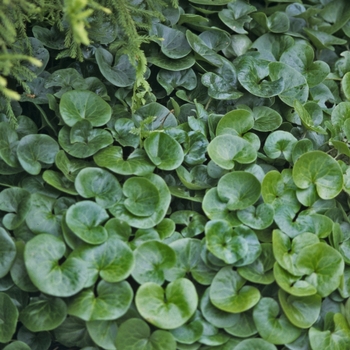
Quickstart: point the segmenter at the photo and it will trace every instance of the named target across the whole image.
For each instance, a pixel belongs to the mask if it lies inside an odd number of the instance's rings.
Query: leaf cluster
[[[0,349],[50,349],[58,346],[76,349],[150,349],[289,350],[350,349],[350,158],[350,57],[347,50],[350,33],[350,6],[346,0],[312,1],[195,0],[174,2],[107,0],[103,2],[76,1],[54,2],[49,11],[47,2],[32,2],[30,9],[24,0],[18,0],[20,17],[16,18],[9,36],[0,43],[19,64],[0,69],[4,75],[15,78],[12,87],[21,98],[9,105],[9,95],[1,101],[0,131]],[[72,52],[79,49],[83,60]],[[23,37],[18,33],[25,22]]]

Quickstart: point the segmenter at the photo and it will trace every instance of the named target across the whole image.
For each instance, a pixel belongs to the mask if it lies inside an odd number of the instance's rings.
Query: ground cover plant
[[[37,349],[178,350],[275,350],[346,350],[350,348],[350,149],[350,3],[346,0],[261,1],[245,0],[134,1],[121,0],[56,2],[13,0],[0,6],[0,348],[8,350]]]

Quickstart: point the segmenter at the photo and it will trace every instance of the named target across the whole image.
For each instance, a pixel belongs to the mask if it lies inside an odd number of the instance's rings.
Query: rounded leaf
[[[298,338],[301,333],[301,329],[296,327],[292,324],[289,321],[284,314],[280,314],[280,309],[278,303],[274,299],[265,297],[264,296],[254,308],[253,313],[253,318],[256,326],[261,337],[265,340],[273,344],[287,344],[293,341]]]
[[[192,282],[184,278],[180,278],[168,284],[164,292],[162,287],[155,283],[151,282],[146,283],[140,286],[136,294],[135,302],[138,310],[143,318],[144,318],[150,323],[162,329],[174,329],[179,327],[186,323],[192,316],[197,308],[198,300],[198,296],[195,288]]]
[[[97,320],[95,321],[90,321],[85,324],[88,330],[89,334],[94,342],[99,346],[105,349],[116,350],[116,346],[115,346],[118,329],[117,320],[104,321],[106,320]]]
[[[218,183],[217,192],[219,197],[222,201],[227,203],[227,208],[230,210],[241,210],[246,208],[252,205],[259,199],[261,190],[261,186],[259,180],[252,174],[247,172],[241,171],[236,171],[227,174],[221,177]]]
[[[49,136],[44,134],[36,134],[34,135],[28,135],[23,137],[20,141],[17,148],[17,153],[18,159],[21,165],[25,171],[32,175],[36,175],[40,173],[42,165],[53,164],[55,159],[55,157],[59,150],[59,146],[55,140]]]
[[[90,244],[100,244],[106,241],[108,237],[108,234],[106,230],[101,224],[109,217],[106,211],[97,204],[91,201],[81,201],[69,207],[66,214],[66,222],[69,228],[81,239],[86,242]]]
[[[217,125],[216,130],[216,136],[224,134],[229,134],[242,136],[242,135],[250,130],[254,125],[254,119],[252,114],[249,110],[238,109],[229,112],[222,117]]]
[[[110,105],[99,96],[91,91],[72,90],[67,92],[62,95],[59,106],[59,110],[63,120],[67,125],[71,127],[81,120],[87,120],[94,126],[101,126],[106,124],[110,120],[112,112]]]
[[[142,177],[131,177],[124,182],[123,188],[123,192],[126,198],[124,202],[126,209],[134,215],[142,217],[148,217],[155,213],[160,201],[160,194],[157,188],[151,181],[146,178]]]
[[[147,154],[150,159],[159,169],[166,170],[173,170],[180,166],[184,159],[184,154],[181,145],[173,138],[166,133],[158,132],[152,132],[146,139],[144,143],[144,147]]]
[[[255,149],[251,144],[251,143],[242,138],[238,136],[234,136],[229,134],[224,134],[216,137],[212,140],[208,146],[208,153],[211,159],[218,165],[224,169],[228,170],[233,169],[236,162],[243,164],[247,164],[251,163],[257,159],[257,153]]]
[[[67,307],[65,303],[62,299],[58,298],[48,298],[31,302],[21,311],[19,319],[23,324],[26,328],[33,332],[37,332],[46,331],[52,330],[58,327],[65,319],[67,315]]]
[[[171,333],[161,330],[157,330],[151,334],[150,328],[147,323],[140,319],[132,318],[122,323],[118,331],[116,341],[116,345],[118,349],[128,350],[132,350],[136,349],[141,350],[176,350],[176,342]]]
[[[240,221],[244,224],[254,229],[262,230],[269,227],[273,222],[274,214],[274,210],[272,205],[266,203],[262,203],[256,207],[250,206],[242,210],[237,210],[237,216]]]
[[[281,288],[278,292],[279,300],[283,310],[286,315],[291,323],[295,325],[296,327],[308,329],[316,322],[320,314],[321,308],[321,304],[322,300],[321,296],[317,294],[310,296],[300,297],[289,295],[284,291]]]
[[[129,308],[133,298],[133,291],[129,283],[126,281],[115,283],[110,283],[102,280],[97,284],[96,291],[89,289],[85,289],[70,299],[68,305],[68,314],[76,316],[86,321],[99,320],[113,320],[118,318],[125,314]]]
[[[87,198],[95,198],[97,204],[104,208],[109,208],[116,202],[121,199],[122,195],[122,190],[118,180],[117,181],[116,177],[106,170],[98,168],[87,167],[81,170],[78,174],[75,180],[74,184],[77,191],[82,197]]]
[[[167,245],[163,243],[156,241],[148,241],[138,246],[134,252],[135,260],[135,267],[132,272],[132,276],[137,283],[142,284],[148,282],[153,282],[161,285],[164,281],[164,270],[170,268],[174,265],[176,260],[176,256],[174,250]]]
[[[235,350],[250,350],[254,349],[265,350],[277,350],[276,346],[275,346],[269,342],[259,338],[254,338],[256,339],[246,339],[239,343],[234,349]]]
[[[18,310],[12,299],[6,294],[0,291],[0,342],[5,343],[9,342],[12,338],[16,330],[17,323],[18,317]]]
[[[304,154],[298,158],[293,169],[293,179],[295,183],[299,188],[304,189],[308,188],[311,184],[315,184],[318,195],[323,199],[331,199],[337,196],[341,192],[343,185],[343,176],[342,171],[337,161],[327,154],[320,151],[313,151]]]
[[[10,270],[15,260],[16,256],[16,247],[15,243],[8,233],[6,231],[4,228],[0,227],[0,257],[1,255],[0,264],[0,278],[4,277]]]
[[[246,280],[241,277],[236,271],[233,271],[231,267],[227,266],[222,268],[215,277],[210,287],[210,299],[214,306],[224,311],[234,313],[241,313],[251,308],[256,305],[260,298],[260,293],[258,289],[252,286],[245,286]]]
[[[55,296],[64,297],[73,295],[80,291],[84,286],[87,276],[87,271],[84,262],[76,258],[68,256],[62,264],[60,261],[66,252],[66,247],[62,240],[50,234],[39,234],[26,244],[24,255],[25,263],[30,278],[35,286],[44,293]]]

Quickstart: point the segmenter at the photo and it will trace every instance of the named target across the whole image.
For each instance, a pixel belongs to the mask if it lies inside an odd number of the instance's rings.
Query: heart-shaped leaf
[[[1,317],[0,328],[0,342],[5,343],[9,342],[12,338],[15,332],[18,318],[18,310],[12,299],[6,293],[0,292],[0,313]]]
[[[58,140],[61,147],[70,155],[77,158],[85,158],[89,157],[93,155],[100,150],[108,146],[113,143],[113,139],[110,133],[106,130],[101,129],[93,128],[91,124],[88,120],[81,120],[74,124],[74,125],[71,129],[66,126],[61,129],[59,133]]]
[[[164,270],[169,269],[175,264],[176,258],[175,251],[167,245],[163,243],[156,241],[148,241],[150,242],[145,242],[136,248],[134,252],[135,260],[135,267],[132,272],[132,277],[140,284],[148,282],[156,283],[160,285],[164,283]]]
[[[295,325],[296,327],[308,329],[316,322],[319,316],[321,308],[321,303],[322,299],[320,295],[316,294],[311,296],[300,297],[289,295],[284,291],[281,288],[278,293],[280,303],[283,310],[286,315],[291,323]]]
[[[254,125],[254,119],[252,114],[249,110],[238,109],[229,112],[222,117],[217,125],[216,130],[216,136],[225,134],[229,134],[241,136],[245,133],[249,131]]]
[[[140,319],[132,318],[122,323],[118,331],[116,341],[116,346],[121,349],[130,350],[136,349],[145,350],[156,350],[160,349],[169,350],[176,350],[176,342],[173,337],[169,332],[162,330],[157,330],[151,334],[151,330],[147,323]]]
[[[52,330],[58,327],[65,319],[67,315],[67,307],[65,303],[62,299],[58,298],[48,298],[46,299],[40,299],[29,303],[21,312],[19,318],[26,328],[33,332],[37,332],[46,331]]]
[[[103,320],[96,320],[94,321],[88,321],[86,324],[89,334],[94,342],[99,346],[103,348],[112,350],[116,350],[116,338],[118,330],[118,326],[116,320],[107,321]]]
[[[127,55],[121,55],[120,57],[116,57],[113,66],[113,55],[107,50],[101,47],[98,47],[95,52],[96,60],[102,75],[111,83],[115,86],[120,87],[124,87],[131,86],[134,82],[136,73],[135,68],[130,61]]]
[[[10,230],[15,229],[21,225],[25,219],[30,208],[30,193],[22,188],[17,187],[13,187],[2,190],[0,194],[0,210],[9,213],[3,216],[2,222],[5,227]]]
[[[92,168],[88,167],[81,170],[78,174],[75,180],[75,187],[77,191],[82,197],[87,198],[95,198],[96,203],[102,207],[107,208],[111,207],[114,203],[121,199],[122,195],[122,190],[118,180],[109,172],[103,169],[97,168]]]
[[[84,262],[76,258],[68,256],[63,263],[59,262],[66,252],[66,246],[62,240],[49,234],[39,234],[29,241],[26,245],[24,254],[25,264],[30,278],[35,286],[44,293],[55,296],[61,297],[65,297],[73,295],[80,291],[84,286],[87,276],[87,270]]]
[[[264,229],[270,226],[273,222],[274,214],[274,210],[271,204],[262,203],[256,207],[250,206],[242,210],[237,210],[237,216],[240,221],[244,224],[254,229]]]
[[[101,224],[109,217],[106,211],[97,204],[91,201],[81,201],[69,207],[67,211],[66,218],[66,222],[68,226],[79,238],[88,243],[93,244],[100,244],[106,241],[108,237],[108,234],[105,228]]]
[[[37,134],[35,135],[28,135],[23,137],[20,141],[17,148],[17,153],[18,159],[21,165],[29,174],[34,175],[39,174],[41,169],[43,165],[51,164],[54,163],[55,157],[59,150],[59,146],[55,140],[49,136],[44,134]]]
[[[140,149],[136,149],[129,155],[124,160],[123,153],[123,149],[118,146],[110,146],[100,151],[94,155],[94,160],[97,165],[101,167],[105,167],[115,173],[123,175],[136,175],[143,176],[152,173],[155,167],[155,165],[151,162],[147,156],[146,152]]]
[[[259,338],[254,338],[256,339],[246,339],[239,343],[234,349],[237,350],[249,350],[253,349],[266,350],[277,350],[277,348],[272,344],[271,343]]]
[[[218,183],[217,190],[218,196],[222,201],[227,203],[227,208],[230,210],[241,210],[246,208],[255,203],[258,199],[260,197],[261,187],[260,183],[256,177],[252,174],[247,172],[241,171],[234,171],[236,172],[231,172],[221,177]]]
[[[302,330],[291,324],[284,314],[280,314],[280,309],[278,303],[274,299],[267,297],[263,297],[254,308],[253,313],[253,318],[256,326],[261,337],[265,340],[273,344],[287,344],[293,341],[298,338]]]
[[[133,291],[129,283],[126,281],[115,283],[110,283],[102,280],[97,285],[95,294],[93,289],[86,289],[77,294],[70,299],[68,305],[68,314],[76,316],[86,321],[101,320],[113,320],[118,318],[125,314],[129,307],[133,298]]]
[[[119,202],[109,209],[112,214],[120,220],[128,222],[129,225],[139,228],[151,228],[160,223],[163,219],[167,211],[171,198],[169,190],[164,180],[159,175],[151,174],[141,178],[133,177],[128,179],[124,184],[123,188],[124,194],[128,195],[129,193],[131,199],[125,203]],[[132,184],[138,184],[138,188],[147,194],[144,202],[143,198],[139,198],[139,191],[137,194]],[[152,212],[145,202],[147,202],[149,199]],[[132,200],[140,201],[140,205]]]
[[[210,299],[214,306],[224,311],[234,313],[241,313],[251,308],[256,304],[257,304],[260,298],[260,293],[258,289],[252,286],[245,286],[246,280],[241,277],[236,271],[233,271],[231,267],[227,266],[222,268],[215,277],[210,287]]]
[[[112,112],[109,104],[96,94],[90,91],[84,91],[74,90],[65,93],[62,95],[59,106],[59,110],[63,120],[67,125],[71,127],[81,120],[86,120],[90,121],[91,125],[95,127],[104,125],[110,120]]]
[[[252,263],[259,255],[261,251],[260,245],[254,232],[247,227],[243,226],[239,226],[233,229],[227,221],[221,220],[214,220],[208,222],[205,227],[206,241],[208,249],[211,252],[218,258],[223,260],[228,264],[234,264],[237,266],[243,266]]]
[[[150,134],[147,138],[144,143],[145,150],[150,159],[159,169],[166,170],[173,170],[180,166],[184,159],[184,156],[182,148],[179,143],[170,136],[164,133],[155,132]]]
[[[278,130],[269,134],[265,142],[264,149],[267,156],[272,159],[283,158],[291,162],[292,156],[292,152],[293,148],[297,141],[297,140],[291,133],[284,131]]]
[[[95,246],[87,245],[83,245],[77,249],[71,255],[84,261],[89,272],[89,277],[85,284],[86,288],[92,286],[96,281],[99,275],[104,281],[112,283],[119,282],[127,278],[130,274],[134,267],[134,257],[132,251],[126,243],[122,241],[114,234],[107,239],[104,243]]]
[[[192,316],[197,308],[198,300],[198,296],[195,288],[192,282],[185,278],[180,278],[168,284],[165,290],[157,284],[152,282],[148,282],[140,286],[137,291],[135,301],[137,308],[141,315],[143,317],[152,324],[162,329],[174,329],[179,327],[186,323]]]
[[[282,122],[282,118],[280,114],[276,111],[266,106],[256,106],[258,107],[254,107],[253,111],[254,123],[253,129],[259,131],[265,132],[272,131],[276,129],[280,126]]]
[[[238,136],[234,136],[229,134],[224,134],[216,137],[211,141],[208,147],[208,153],[211,159],[218,165],[224,169],[230,170],[234,168],[235,162],[243,164],[247,164],[251,163],[256,159],[257,153],[253,146],[249,142],[242,138]]]
[[[318,195],[323,199],[330,199],[336,197],[341,191],[343,184],[343,178],[341,169],[339,165],[332,157],[325,153],[320,151],[312,151],[300,156],[296,162],[293,169],[293,179],[295,183],[299,188],[304,189],[308,188],[311,184],[315,184]]]

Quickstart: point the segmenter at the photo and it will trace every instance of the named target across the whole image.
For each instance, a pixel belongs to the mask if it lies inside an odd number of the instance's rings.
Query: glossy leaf
[[[96,287],[96,295],[92,289],[85,289],[71,298],[68,304],[68,314],[76,316],[86,321],[101,320],[113,320],[120,317],[126,313],[131,303],[133,296],[133,292],[130,284],[126,281],[115,283],[111,283],[101,280]]]
[[[253,312],[253,316],[255,324],[261,337],[265,340],[271,343],[276,344],[287,344],[295,340],[301,334],[301,329],[296,327],[292,324],[289,321],[284,314],[280,314],[280,309],[278,303],[274,299],[267,297],[263,297],[259,302],[254,308]]]
[[[210,287],[210,299],[214,306],[224,311],[234,313],[241,313],[251,308],[258,303],[260,296],[259,290],[252,286],[245,285],[246,280],[241,277],[238,273],[234,271],[229,267],[224,267],[216,275]]]
[[[89,120],[92,126],[101,126],[107,123],[111,117],[111,109],[107,102],[106,102],[96,94],[90,91],[83,91],[75,90],[73,91],[69,91],[62,95],[59,107],[61,116],[66,124],[71,127],[81,120]]]
[[[137,308],[143,318],[152,324],[162,329],[174,329],[180,327],[188,321],[194,313],[197,307],[198,302],[198,298],[196,290],[192,282],[184,278],[180,278],[168,284],[165,290],[157,284],[152,282],[148,282],[140,286],[137,291],[135,300]]]
[[[76,258],[68,256],[62,264],[58,262],[64,255],[66,251],[66,247],[62,240],[51,235],[47,234],[40,234],[29,241],[26,245],[24,254],[25,264],[30,278],[35,286],[44,293],[55,296],[64,297],[73,295],[80,291],[84,286],[87,276],[87,271],[84,262]]]
[[[0,295],[0,313],[1,317],[0,328],[0,342],[5,343],[9,342],[12,338],[15,332],[18,318],[18,311],[16,306],[11,298],[5,293],[1,292]]]

